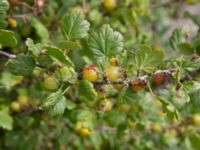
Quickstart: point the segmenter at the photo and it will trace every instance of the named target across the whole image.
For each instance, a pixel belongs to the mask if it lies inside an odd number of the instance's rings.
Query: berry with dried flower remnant
[[[96,81],[98,76],[98,71],[96,66],[94,65],[88,65],[84,67],[83,70],[83,78],[90,81]]]
[[[156,71],[152,76],[152,83],[155,85],[160,85],[164,83],[165,82],[166,74],[165,72],[160,71]]]
[[[110,60],[110,64],[113,66],[119,66],[120,62],[119,64],[119,59],[116,57],[112,57]]]
[[[102,100],[101,100],[99,104],[99,110],[103,112],[110,111],[112,108],[112,102],[110,100],[106,99]]]
[[[136,92],[143,91],[144,89],[147,85],[147,81],[145,79],[139,78],[137,79],[131,83],[132,89],[135,93]]]

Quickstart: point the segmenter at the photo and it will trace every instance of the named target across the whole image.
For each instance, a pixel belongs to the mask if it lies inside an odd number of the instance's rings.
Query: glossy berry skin
[[[145,87],[147,84],[146,80],[138,80],[140,79],[136,80],[131,83],[132,87],[132,89],[134,92],[138,92],[143,91]]]
[[[83,125],[83,121],[78,121],[75,126],[75,130],[78,131],[80,131],[82,129]]]
[[[121,75],[120,71],[120,67],[116,66],[110,66],[105,69],[105,74],[108,79],[108,80],[113,81],[115,81],[119,79]]]
[[[117,0],[104,0],[104,6],[106,9],[111,11],[112,10],[116,8],[117,6]]]
[[[165,82],[166,76],[167,75],[163,72],[156,72],[158,73],[154,73],[152,76],[152,83],[155,85],[161,85]]]
[[[128,112],[129,111],[131,106],[127,104],[120,104],[118,107],[117,105],[117,109],[121,112]]]
[[[200,115],[198,114],[194,114],[192,117],[192,123],[196,125],[200,124]]]
[[[80,135],[84,137],[85,137],[89,136],[90,132],[88,128],[82,128],[80,131]]]
[[[159,125],[161,124],[155,123],[151,125],[151,128],[152,132],[161,132],[162,131],[162,127]]]
[[[90,81],[96,81],[97,80],[98,74],[97,69],[95,65],[87,65],[89,66],[85,66],[83,69],[83,78]]]
[[[28,106],[29,105],[28,102],[28,97],[25,95],[20,95],[17,100],[21,106]]]
[[[111,110],[112,108],[112,102],[110,100],[106,99],[105,99],[101,101],[100,100],[99,106],[99,110],[103,112],[106,112]]]
[[[20,112],[21,108],[20,104],[16,101],[15,101],[11,103],[10,107],[12,111],[16,112]]]
[[[16,20],[10,17],[9,16],[7,20],[9,25],[13,28],[17,27],[17,24]]]
[[[128,119],[127,122],[129,127],[134,128],[136,127],[137,123],[134,121],[130,119]]]
[[[43,82],[43,84],[45,88],[45,89],[50,90],[54,90],[58,88],[58,80],[57,82],[56,78],[52,77],[47,77]]]
[[[119,66],[119,59],[116,57],[112,57],[110,60],[110,64],[113,66]]]
[[[76,129],[77,133],[79,133],[81,136],[86,137],[90,134],[90,132],[88,128],[84,127],[85,122],[83,121],[78,121],[75,126],[75,131]]]

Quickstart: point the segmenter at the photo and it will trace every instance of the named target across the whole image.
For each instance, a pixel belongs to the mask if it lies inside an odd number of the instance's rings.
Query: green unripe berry
[[[25,95],[20,95],[17,100],[21,106],[28,106],[29,105],[28,102],[28,97]]]
[[[58,81],[53,77],[50,77],[46,78],[43,82],[43,86],[48,90],[54,90],[58,88]]]
[[[10,107],[12,111],[16,112],[20,112],[21,108],[19,102],[15,101],[11,103]]]
[[[110,101],[111,100],[105,99],[101,101],[100,100],[99,106],[99,110],[104,112],[109,111],[112,109],[112,102]]]
[[[121,75],[120,68],[121,67],[115,66],[110,66],[106,68],[105,71],[105,75],[107,76],[108,80],[113,81],[115,81],[119,79]]]
[[[152,132],[161,132],[162,128],[160,124],[159,123],[155,123],[151,125],[151,128]]]
[[[198,114],[194,114],[192,117],[192,123],[196,125],[200,124],[200,115]]]

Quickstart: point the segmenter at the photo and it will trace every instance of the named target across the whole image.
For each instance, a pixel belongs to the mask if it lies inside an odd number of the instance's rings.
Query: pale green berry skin
[[[192,117],[192,123],[195,125],[199,125],[200,123],[200,115],[198,114],[194,114]]]
[[[17,100],[21,106],[28,106],[29,105],[28,98],[26,95],[20,95]]]
[[[161,126],[159,123],[155,123],[151,125],[151,128],[152,132],[161,132],[162,131],[162,127]]]
[[[105,70],[105,75],[107,76],[108,80],[113,81],[115,81],[119,79],[121,75],[120,71],[120,67],[116,66],[108,66]]]
[[[43,81],[43,85],[45,89],[50,90],[54,90],[58,88],[58,80],[57,82],[56,78],[53,77],[49,77],[47,78]]]
[[[110,100],[106,99],[105,99],[101,101],[100,100],[99,106],[99,110],[103,112],[106,112],[111,110],[112,108],[112,102]]]
[[[20,112],[21,108],[20,104],[18,103],[20,102],[14,101],[13,101],[10,106],[11,110],[15,112]]]

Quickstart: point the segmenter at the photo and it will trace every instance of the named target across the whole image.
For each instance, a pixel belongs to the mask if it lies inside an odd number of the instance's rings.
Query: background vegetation
[[[41,0],[0,0],[0,137],[0,150],[43,150],[50,149],[54,150],[85,149],[104,149],[171,150],[200,150],[200,144],[200,85],[199,81],[200,67],[200,36],[199,32],[200,22],[200,7],[199,0],[62,0],[49,1]]]

